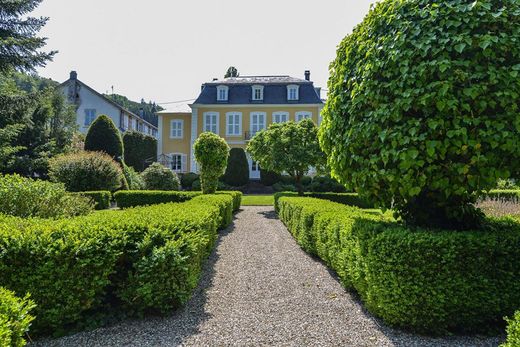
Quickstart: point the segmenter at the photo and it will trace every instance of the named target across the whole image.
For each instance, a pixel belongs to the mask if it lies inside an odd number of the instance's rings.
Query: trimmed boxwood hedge
[[[119,191],[114,194],[114,197],[117,203],[118,207],[123,208],[156,204],[174,202],[184,202],[202,194],[201,192],[190,192],[168,191]],[[215,194],[224,194],[231,195],[233,199],[233,211],[238,211],[240,207],[241,201],[242,193],[238,191],[222,191]]]
[[[135,191],[118,191],[113,195],[118,207],[125,208],[165,203],[176,202],[182,202],[187,201],[202,193],[198,192],[164,191],[158,190],[139,190]]]
[[[304,250],[319,257],[336,272],[344,286],[356,290],[370,312],[380,317],[389,324],[425,333],[445,333],[449,331],[478,331],[503,321],[503,317],[512,314],[520,305],[520,224],[509,218],[488,220],[483,230],[458,232],[438,230],[410,229],[377,213],[320,199],[281,196],[278,200],[278,214]]]
[[[0,287],[0,346],[8,347],[13,347],[24,346],[26,343],[23,337],[25,336],[34,317],[29,314],[34,307],[34,303],[30,300],[28,294],[23,298],[17,298],[13,292]]]
[[[184,203],[174,203],[120,210],[105,210],[87,216],[58,220],[26,219],[0,216],[0,285],[17,293],[30,293],[36,304],[33,334],[62,334],[76,326],[95,325],[98,319],[91,322],[87,319],[94,313],[123,311],[127,315],[149,312],[164,313],[186,302],[197,284],[203,261],[209,253],[215,243],[218,228],[222,228],[232,221],[232,196],[223,194],[196,197]]]
[[[335,202],[342,204],[364,208],[373,208],[373,204],[362,198],[356,193],[335,193],[331,192],[325,193],[314,193],[308,192],[304,194],[306,197],[310,197],[327,200]],[[274,194],[274,206],[277,211],[278,202],[279,198],[283,196],[290,196],[295,197],[299,195],[295,192],[279,192]]]
[[[112,195],[110,191],[86,191],[88,192],[83,192],[77,193],[83,196],[89,197],[94,203],[94,206],[96,210],[102,210],[110,208],[110,203]]]
[[[520,311],[517,311],[513,318],[509,319],[508,318],[507,337],[507,341],[500,347],[516,347],[520,346]]]

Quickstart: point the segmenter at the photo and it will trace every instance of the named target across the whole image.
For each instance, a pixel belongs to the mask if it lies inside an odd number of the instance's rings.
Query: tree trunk
[[[295,177],[295,182],[297,190],[299,196],[304,196],[304,192],[303,187],[301,181],[302,175],[298,174],[296,174]]]

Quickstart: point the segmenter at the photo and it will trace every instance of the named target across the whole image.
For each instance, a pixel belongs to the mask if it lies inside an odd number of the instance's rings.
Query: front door
[[[258,163],[256,162],[248,155],[249,173],[249,179],[252,180],[259,180],[260,178],[260,167]]]

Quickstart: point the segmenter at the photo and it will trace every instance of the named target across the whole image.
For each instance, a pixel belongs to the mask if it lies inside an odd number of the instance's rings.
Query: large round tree
[[[327,155],[333,176],[385,208],[394,208],[406,222],[417,225],[463,229],[478,226],[482,215],[472,206],[480,193],[493,187],[499,178],[506,178],[518,173],[520,166],[520,2],[513,0],[487,1],[452,0],[446,1],[418,0],[414,1],[386,0],[377,4],[358,27],[338,47],[336,60],[330,65],[329,97],[323,113],[323,121],[320,131],[320,142]]]

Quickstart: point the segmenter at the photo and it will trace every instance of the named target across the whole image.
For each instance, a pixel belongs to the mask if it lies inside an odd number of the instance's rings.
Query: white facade
[[[78,128],[80,132],[86,133],[92,121],[100,115],[104,114],[111,118],[117,128],[123,132],[127,130],[136,130],[151,136],[157,137],[157,127],[146,121],[137,115],[123,108],[86,85],[77,79],[77,74],[71,71],[71,78],[59,86],[69,103],[77,105],[76,111]]]

